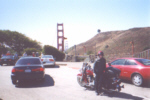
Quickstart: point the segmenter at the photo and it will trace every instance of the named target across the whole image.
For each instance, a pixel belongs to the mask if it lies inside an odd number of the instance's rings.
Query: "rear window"
[[[145,65],[150,65],[150,60],[146,59],[134,59],[137,61]]]
[[[16,65],[28,65],[41,64],[41,61],[38,59],[28,58],[30,59],[21,59],[17,61]]]
[[[135,60],[127,60],[125,64],[126,65],[138,65],[133,61]]]
[[[42,58],[54,58],[50,55],[43,55]]]

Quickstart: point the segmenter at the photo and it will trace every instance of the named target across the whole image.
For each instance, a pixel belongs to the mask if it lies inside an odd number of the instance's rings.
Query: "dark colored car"
[[[133,84],[137,86],[141,86],[143,83],[144,82],[149,81],[150,79],[150,60],[141,58],[119,58],[121,59],[117,59],[111,62],[111,66],[117,68],[121,70],[120,78],[123,79],[127,80],[131,80]]]
[[[42,63],[41,62],[39,57],[23,57],[19,59],[16,63],[12,70],[11,77],[13,85],[14,84],[15,84],[20,81],[33,80],[37,80],[44,81],[45,75],[45,69]]]
[[[16,59],[14,55],[5,55],[7,56],[3,56],[0,60],[0,65],[6,64],[9,65],[15,65],[15,64],[17,60],[17,57]]]

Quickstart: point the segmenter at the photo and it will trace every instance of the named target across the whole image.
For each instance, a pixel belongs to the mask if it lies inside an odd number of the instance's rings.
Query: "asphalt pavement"
[[[111,94],[107,94],[103,96],[96,96],[95,92],[93,90],[87,89],[83,87],[79,86],[79,84],[77,82],[77,78],[76,76],[79,71],[78,70],[82,65],[82,63],[75,63],[71,62],[67,63],[63,63],[65,65],[58,65],[62,63],[60,62],[58,62],[59,64],[53,68],[45,68],[46,75],[45,76],[45,82],[40,82],[30,81],[22,83],[18,86],[16,86],[11,83],[11,79],[10,75],[11,75],[12,66],[0,66],[0,100],[113,100],[150,100],[150,86],[148,85],[141,87],[137,87],[132,84],[129,82],[125,82],[121,83],[125,85],[125,88],[120,92],[115,92]]]

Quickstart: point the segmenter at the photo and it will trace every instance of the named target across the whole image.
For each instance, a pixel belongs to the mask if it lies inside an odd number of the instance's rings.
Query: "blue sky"
[[[56,47],[57,41],[56,37],[57,27],[57,23],[64,23],[64,27],[65,37],[69,38],[67,39],[69,47],[79,43],[84,42],[91,38],[97,34],[97,29],[101,29],[102,32],[118,30],[125,30],[130,28],[139,27],[149,27],[150,25],[150,0],[0,0],[0,30],[4,30],[8,29],[13,31],[17,31],[24,34],[29,37],[38,41],[42,43],[42,45],[49,44],[47,45],[52,45]]]

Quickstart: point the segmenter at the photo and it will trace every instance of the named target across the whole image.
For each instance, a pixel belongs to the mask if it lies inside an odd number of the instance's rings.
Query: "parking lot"
[[[132,100],[150,100],[150,94],[149,96],[150,91],[150,87],[149,85],[145,85],[142,87],[137,87],[133,85],[129,82],[123,82],[122,84],[126,85],[125,86],[125,88],[119,93],[116,92],[112,94],[107,94],[103,96],[96,96],[95,92],[93,90],[89,90],[79,86],[76,79],[76,76],[79,71],[78,70],[82,65],[82,63],[75,63],[71,62],[67,63],[57,62],[58,65],[53,68],[45,68],[45,73],[46,73],[45,77],[45,81],[43,83],[41,82],[36,82],[32,81],[28,82],[25,82],[16,87],[11,82],[11,78],[10,78],[12,66],[0,66],[0,100],[101,100],[127,100],[125,99]]]

